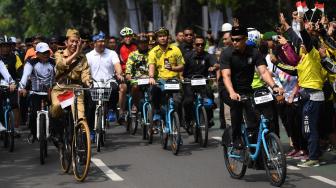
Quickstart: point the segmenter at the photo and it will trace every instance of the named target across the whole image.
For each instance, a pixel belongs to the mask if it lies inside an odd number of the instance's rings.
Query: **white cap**
[[[12,42],[12,43],[16,43],[17,41],[16,37],[12,37],[14,36],[10,37]]]
[[[222,26],[222,32],[230,32],[232,29],[232,25],[229,23],[224,23]]]
[[[47,43],[43,42],[41,42],[37,44],[36,47],[36,51],[42,53],[50,50],[50,49]]]

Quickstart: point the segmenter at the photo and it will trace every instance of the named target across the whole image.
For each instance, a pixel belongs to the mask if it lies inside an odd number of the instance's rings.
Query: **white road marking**
[[[292,170],[300,170],[300,168],[290,165],[287,165],[287,169]]]
[[[333,186],[336,186],[336,182],[321,176],[310,176],[310,177],[318,180]]]
[[[114,172],[114,171],[107,167],[103,161],[99,159],[95,158],[91,158],[91,161],[101,170],[113,181],[123,181],[124,179]]]
[[[221,142],[222,140],[222,138],[220,137],[213,137],[211,138]]]

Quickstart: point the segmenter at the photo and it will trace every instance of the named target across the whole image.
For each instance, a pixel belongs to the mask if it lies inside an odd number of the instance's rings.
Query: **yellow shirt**
[[[300,87],[314,89],[318,90],[322,90],[324,81],[325,75],[323,75],[323,68],[320,62],[321,60],[319,53],[314,47],[311,51],[303,56],[300,62],[297,66],[298,78],[299,85]]]
[[[166,59],[167,58],[172,67],[185,64],[182,54],[179,48],[173,45],[169,45],[165,51],[162,50],[158,44],[157,46],[152,49],[149,53],[148,58],[148,64],[154,64],[156,68],[155,69],[158,73],[158,78],[164,79],[164,80],[173,78],[177,78],[179,76],[179,72],[171,71],[167,69],[165,69],[164,63],[164,59]]]

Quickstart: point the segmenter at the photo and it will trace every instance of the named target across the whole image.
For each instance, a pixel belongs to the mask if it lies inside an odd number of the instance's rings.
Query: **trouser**
[[[308,146],[309,158],[311,160],[318,160],[318,159],[320,155],[319,138],[318,127],[318,123],[320,112],[321,105],[323,104],[323,101],[316,101],[308,100],[304,102],[303,101],[302,110],[302,115],[303,133],[308,142]]]
[[[33,134],[35,138],[36,137],[36,133],[37,117],[37,111],[41,110],[41,102],[43,99],[46,103],[48,100],[48,96],[42,96],[33,94],[27,99],[30,100],[30,104],[31,112],[29,122],[29,126],[32,136]]]
[[[302,110],[298,103],[294,103],[290,104],[286,104],[280,105],[278,109],[281,120],[285,128],[287,134],[291,139],[293,146],[294,149],[299,150],[307,150],[307,143],[305,139],[303,138],[302,129]]]
[[[97,102],[98,101],[92,101],[92,98],[90,92],[85,92],[85,106],[87,110],[85,110],[85,112],[90,130],[94,130],[95,113]],[[108,110],[112,109],[115,112],[117,112],[117,106],[119,95],[119,89],[118,85],[114,85],[113,83],[112,88],[112,89],[109,101],[106,102],[107,108]],[[106,108],[105,109],[106,111]]]
[[[279,126],[279,122],[277,110],[278,104],[275,103],[277,102],[273,102],[271,103],[265,104],[256,108],[255,113],[256,111],[256,115],[258,118],[259,119],[261,112],[265,117],[265,118],[269,120],[269,129],[270,131],[275,133],[277,136],[281,136],[278,134],[280,133]]]
[[[218,89],[219,97],[220,105],[219,103],[220,112],[219,110],[220,126],[222,128],[226,128],[226,126],[225,111],[224,104],[230,105],[229,104],[229,95],[224,86],[223,83],[218,83]]]
[[[196,100],[194,95],[194,91],[191,85],[188,84],[183,86],[183,106],[185,114],[185,120],[188,124],[192,120],[194,115],[196,115],[193,113],[194,107],[194,101]],[[214,96],[212,91],[210,87],[206,87],[205,90],[200,91],[203,98],[208,98],[212,100],[214,100]],[[208,120],[209,122],[213,117],[213,112],[212,108],[206,108]]]
[[[243,110],[245,110],[246,122],[245,122],[248,128],[252,128],[257,127],[257,121],[256,114],[252,106],[252,104],[250,100],[247,101],[243,103],[241,102],[231,100],[230,103],[230,111],[232,127],[232,140],[235,140],[240,138],[242,134],[241,133],[241,129],[243,118]]]
[[[54,86],[51,93],[51,98],[52,104],[50,110],[51,117],[54,119],[60,119],[63,114],[63,110],[57,97],[57,96],[66,92],[67,90],[62,89],[57,86]],[[77,97],[77,106],[78,120],[82,120],[84,124],[88,124],[87,123],[85,116],[84,99],[84,92],[82,92],[82,94]],[[72,104],[71,106],[71,110],[74,117],[75,114],[74,111],[74,104]],[[67,87],[71,87],[71,85],[67,85]],[[77,86],[72,86],[75,87]]]
[[[161,112],[161,105],[165,105],[167,102],[167,94],[164,90],[163,92],[160,87],[156,86],[152,86],[151,90],[152,102],[154,113],[158,113]],[[172,93],[175,106],[175,110],[176,108],[178,113],[180,116],[182,113],[182,108],[181,104],[182,98],[181,94],[179,92],[177,93]]]

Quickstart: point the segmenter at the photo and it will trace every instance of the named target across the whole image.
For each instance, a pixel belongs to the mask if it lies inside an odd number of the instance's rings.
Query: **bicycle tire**
[[[45,115],[41,115],[39,119],[40,131],[39,141],[40,147],[40,163],[41,165],[45,164],[46,154],[46,148],[45,150],[47,142],[46,141],[46,119]]]
[[[171,149],[174,155],[177,155],[179,151],[180,147],[181,138],[180,129],[180,122],[179,117],[176,111],[172,115],[171,120],[172,126],[172,134],[169,134],[171,143]]]
[[[98,115],[96,118],[96,122],[97,120],[96,124],[96,126],[97,124],[95,133],[96,135],[96,146],[97,152],[100,152],[101,150],[101,138],[102,134],[101,136],[102,122],[102,108],[99,108],[101,109],[97,109],[99,110]]]
[[[61,168],[64,173],[68,173],[71,166],[72,152],[72,148],[71,150],[72,144],[72,124],[71,117],[69,121],[70,122],[65,123],[62,136],[62,143],[60,143],[59,147],[60,152],[60,156]]]
[[[75,178],[78,181],[83,182],[87,176],[90,165],[91,157],[91,146],[90,133],[89,129],[87,125],[81,122],[80,122],[76,125],[72,144],[72,158],[73,170]]]
[[[131,118],[130,131],[131,135],[135,135],[136,134],[138,125],[137,114],[133,115],[135,114],[130,115],[132,116]]]
[[[153,142],[154,127],[153,120],[153,115],[152,108],[150,104],[148,104],[145,109],[146,111],[146,115],[147,113],[146,120],[147,118],[146,122],[148,122],[148,125],[144,124],[143,131],[143,139],[147,139],[146,138],[148,135],[148,140],[149,144],[152,144]]]
[[[167,149],[168,141],[168,134],[166,133],[164,133],[164,131],[166,128],[166,126],[164,122],[162,121],[159,123],[161,124],[160,135],[161,145],[163,149]]]
[[[7,121],[8,123],[8,127],[7,129],[9,130],[8,135],[8,140],[9,152],[13,152],[14,150],[14,131],[15,127],[14,123],[15,123],[14,115],[13,111],[10,111],[7,113],[8,117]]]
[[[266,135],[265,136],[266,146],[269,152],[269,154],[272,160],[268,160],[266,153],[264,149],[262,149],[262,153],[264,165],[265,166],[266,174],[268,177],[270,181],[271,185],[279,187],[285,182],[287,170],[285,153],[279,138],[276,134],[271,132]],[[272,166],[278,169],[270,169]],[[277,172],[277,177],[276,175],[273,171]],[[274,166],[277,165],[278,167]],[[278,159],[277,161],[275,160]]]
[[[199,107],[199,120],[200,118],[199,125],[198,134],[199,140],[198,140],[201,147],[207,147],[208,139],[208,124],[207,113],[203,105],[200,109]]]

